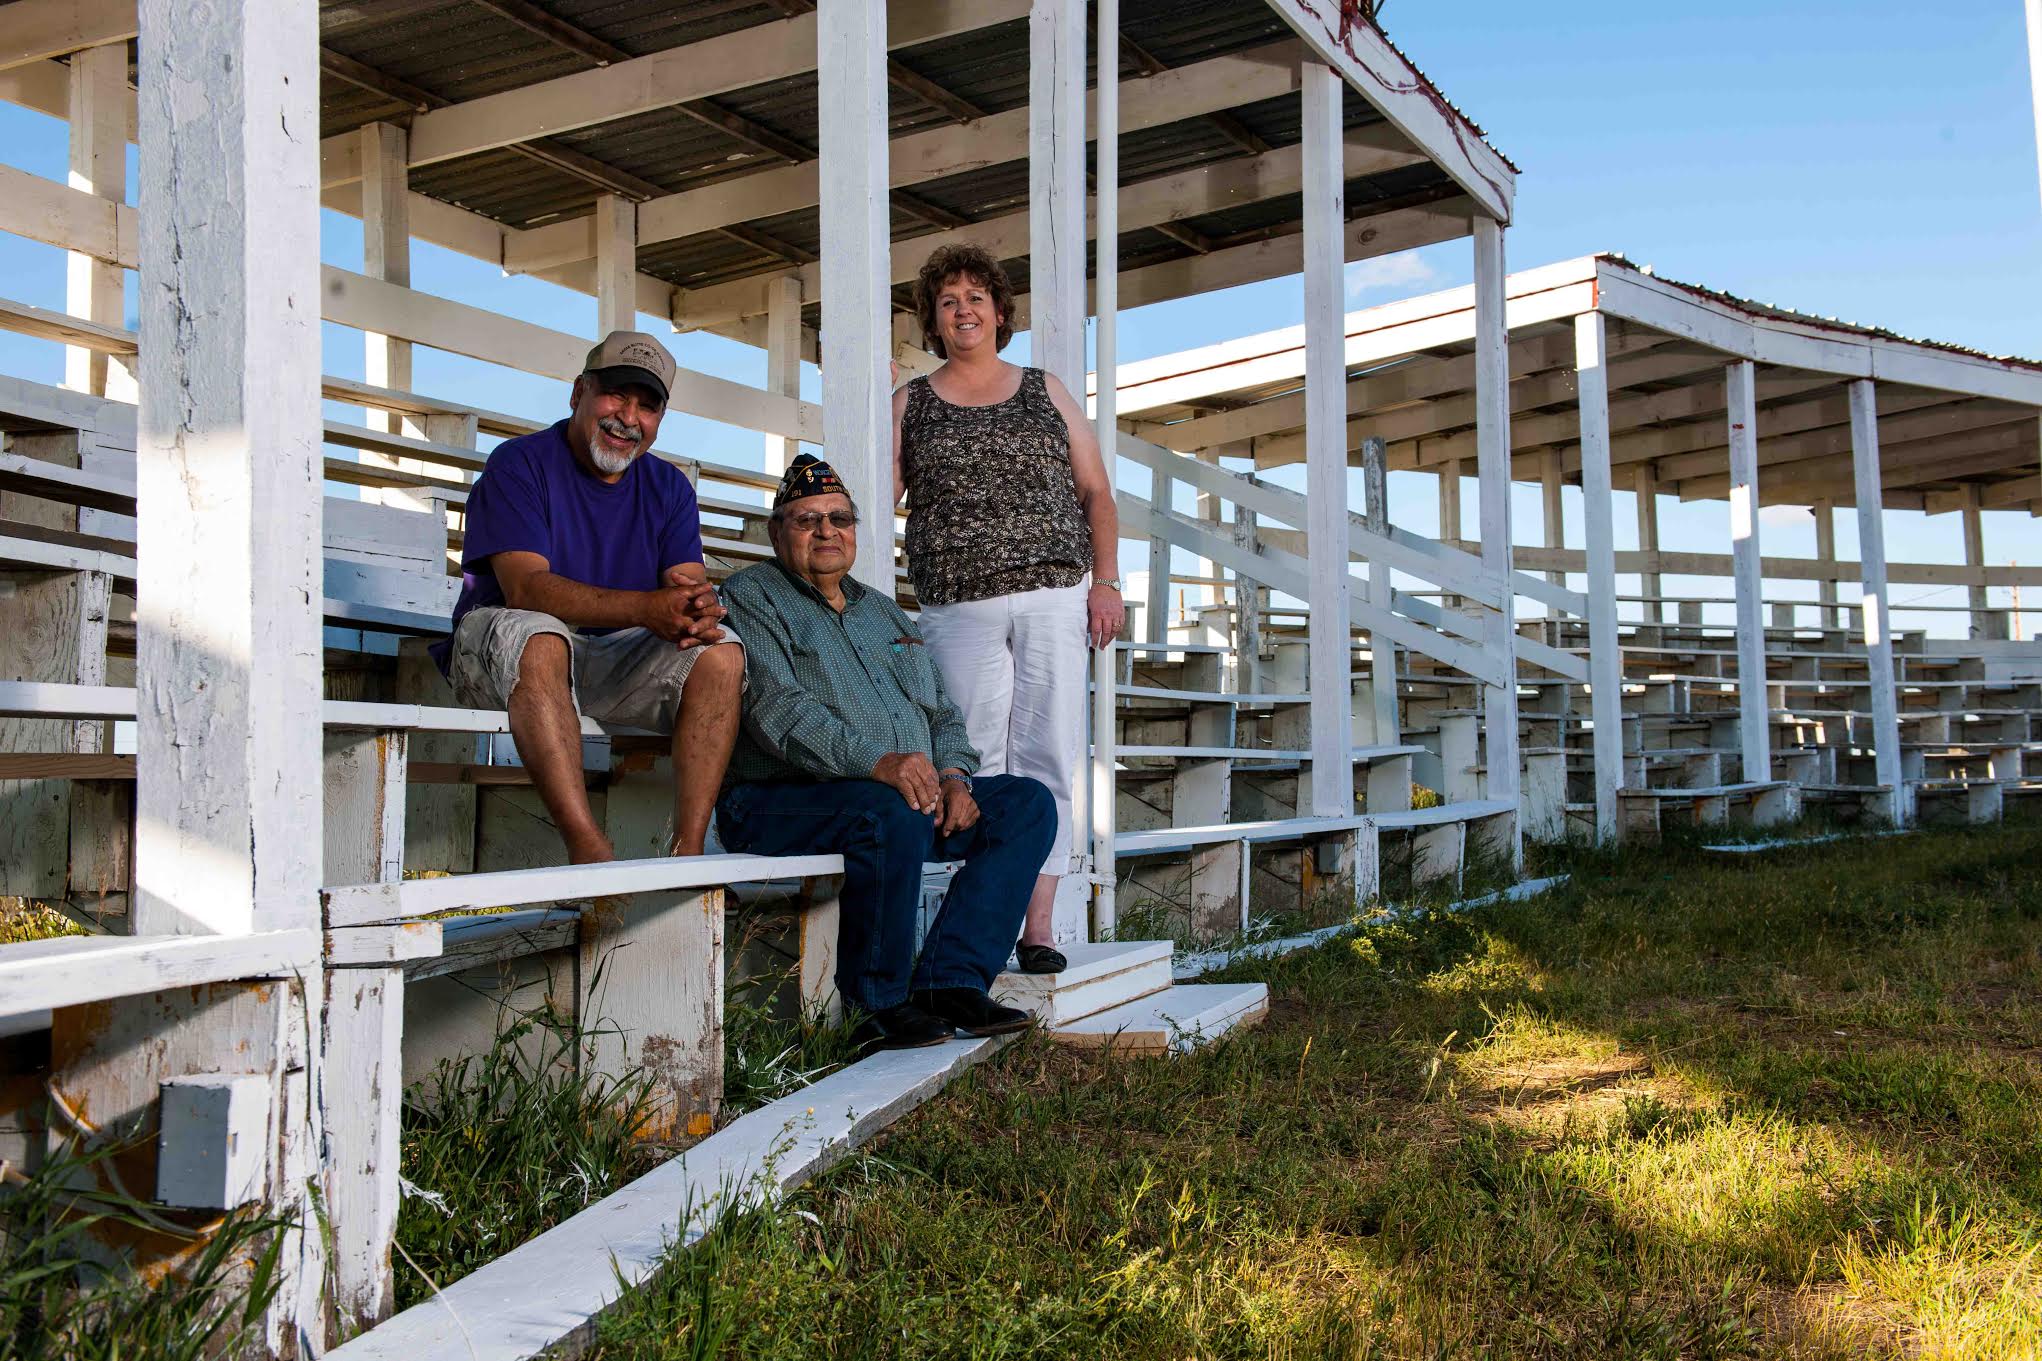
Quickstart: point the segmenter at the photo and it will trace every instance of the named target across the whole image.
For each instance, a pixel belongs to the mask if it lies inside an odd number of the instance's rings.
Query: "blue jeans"
[[[725,792],[716,807],[720,837],[728,851],[765,855],[841,853],[847,865],[841,899],[836,982],[844,1002],[870,1013],[901,1003],[912,989],[966,987],[986,991],[1005,963],[1020,930],[1031,893],[1056,831],[1055,802],[1043,783],[1016,775],[978,777],[973,791],[982,815],[974,827],[939,837],[933,818],[917,811],[892,787],[873,780],[738,784]],[[924,862],[932,859],[964,861],[925,937],[919,963],[911,956]]]

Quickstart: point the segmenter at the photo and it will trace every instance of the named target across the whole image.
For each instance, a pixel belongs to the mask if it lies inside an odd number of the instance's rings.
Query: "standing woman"
[[[986,772],[1040,779],[1056,797],[1057,837],[1035,885],[1015,957],[1025,972],[1057,972],[1067,963],[1052,944],[1051,919],[1058,879],[1067,871],[1072,844],[1071,790],[1083,767],[1087,647],[1110,647],[1125,618],[1117,566],[1118,530],[1112,491],[1087,414],[1059,380],[1037,368],[1021,368],[998,357],[1012,335],[1013,290],[998,261],[979,246],[941,247],[922,266],[915,290],[925,346],[945,362],[931,374],[916,378],[894,394],[895,484],[908,496],[907,566],[921,606],[920,626]]]

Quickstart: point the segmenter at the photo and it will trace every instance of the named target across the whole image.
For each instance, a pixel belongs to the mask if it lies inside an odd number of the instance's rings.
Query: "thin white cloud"
[[[1436,280],[1438,274],[1431,265],[1415,252],[1407,251],[1354,262],[1345,266],[1345,292],[1351,300],[1373,290],[1400,287],[1416,287],[1430,284]]]
[[[1771,505],[1760,507],[1759,518],[1761,525],[1799,525],[1812,523],[1812,513],[1808,508],[1789,505]]]

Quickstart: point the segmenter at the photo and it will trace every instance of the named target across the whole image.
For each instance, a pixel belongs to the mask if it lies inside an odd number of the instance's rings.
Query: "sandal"
[[[1052,946],[1023,943],[1017,943],[1015,950],[1016,959],[1022,972],[1030,974],[1051,974],[1063,972],[1069,966],[1066,957]]]

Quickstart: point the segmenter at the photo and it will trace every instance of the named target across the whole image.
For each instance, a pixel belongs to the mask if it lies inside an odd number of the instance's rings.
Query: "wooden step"
[[[1266,1016],[1268,1009],[1268,985],[1257,983],[1182,984],[1092,1015],[1051,1031],[1052,1039],[1075,1046],[1108,1049],[1134,1055],[1158,1055],[1189,1052],[1211,1042],[1231,1030],[1254,1025]]]
[[[1026,974],[1013,969],[1000,974],[990,990],[994,998],[1027,1011],[1053,1028],[1170,988],[1173,947],[1169,940],[1090,943],[1076,943],[1062,947],[1069,967],[1056,974]]]

